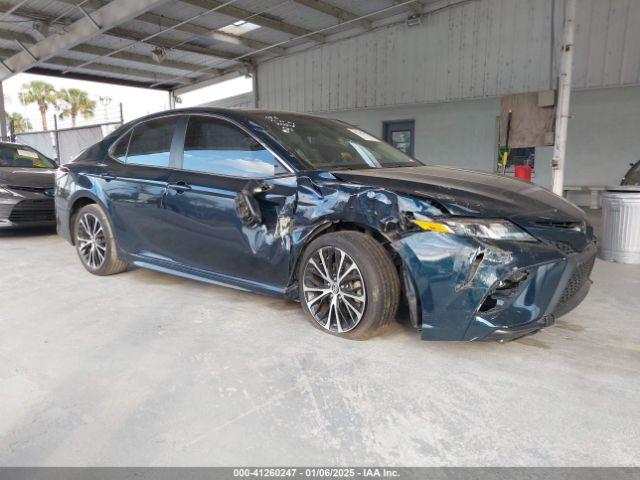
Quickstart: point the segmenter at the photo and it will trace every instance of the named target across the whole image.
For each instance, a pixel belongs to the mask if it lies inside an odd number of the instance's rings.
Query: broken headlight
[[[438,221],[413,219],[413,223],[424,230],[486,239],[536,242],[536,239],[528,233],[508,220],[500,219],[486,219],[453,217],[448,218],[436,220]]]

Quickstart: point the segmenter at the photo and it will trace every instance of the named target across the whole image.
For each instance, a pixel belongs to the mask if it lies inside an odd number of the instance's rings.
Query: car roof
[[[160,112],[156,112],[142,117],[137,118],[127,123],[127,125],[157,118],[167,115],[176,114],[190,114],[209,113],[221,115],[231,118],[243,119],[247,119],[256,114],[260,114],[267,115],[271,114],[276,115],[281,114],[292,115],[311,118],[324,118],[302,113],[278,110],[258,109],[234,109],[207,107],[190,107],[186,108],[182,108],[166,110]]]
[[[233,120],[242,121],[250,120],[252,116],[256,114],[271,115],[292,115],[309,118],[316,118],[326,120],[326,118],[302,113],[278,110],[258,109],[234,109],[207,107],[189,107],[166,110],[149,114],[145,116],[134,119],[124,124],[106,136],[104,140],[111,141],[115,138],[119,137],[125,131],[139,123],[152,120],[166,116],[179,114],[183,115],[200,114],[216,114]]]

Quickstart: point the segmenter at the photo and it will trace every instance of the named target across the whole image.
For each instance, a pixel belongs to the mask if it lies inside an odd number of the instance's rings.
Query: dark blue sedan
[[[286,112],[189,109],[156,114],[128,123],[57,171],[56,208],[59,233],[75,245],[83,266],[94,275],[108,275],[124,271],[129,264],[230,287],[299,300],[312,325],[329,333],[351,339],[366,339],[397,316],[405,316],[426,340],[471,340],[510,339],[538,331],[580,303],[588,292],[596,250],[593,232],[580,208],[540,187],[506,177],[448,167],[428,166],[355,127],[337,121]]]

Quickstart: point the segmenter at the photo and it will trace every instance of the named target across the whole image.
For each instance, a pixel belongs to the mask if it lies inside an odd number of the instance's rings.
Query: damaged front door
[[[290,220],[294,210],[297,188],[297,178],[288,172],[273,154],[240,128],[220,118],[209,116],[191,116],[186,127],[182,165],[170,178],[165,203],[168,233],[171,239],[175,262],[209,272],[261,285],[267,290],[279,290],[285,287],[289,276]],[[243,199],[251,203],[255,218],[247,222],[246,212],[240,208]]]

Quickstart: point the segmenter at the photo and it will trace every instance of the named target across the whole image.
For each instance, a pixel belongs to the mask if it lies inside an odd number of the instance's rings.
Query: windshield
[[[0,145],[0,167],[29,168],[41,168],[50,169],[57,168],[53,161],[36,151],[27,146],[9,145]]]
[[[423,164],[386,143],[355,127],[333,120],[294,114],[282,113],[251,112],[246,114],[252,122],[286,148],[309,170],[321,170],[375,168],[406,166],[419,166]]]

